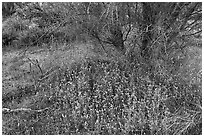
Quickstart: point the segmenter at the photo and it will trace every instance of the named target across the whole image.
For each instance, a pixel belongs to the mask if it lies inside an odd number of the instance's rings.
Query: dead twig
[[[49,107],[45,107],[47,108],[36,110],[34,110],[30,108],[22,108],[12,109],[6,108],[2,108],[2,113],[9,113],[20,112],[24,111],[25,113],[25,111],[30,112],[42,112],[49,109]]]
[[[52,67],[52,68],[48,70],[45,74],[41,76],[41,78],[37,80],[38,82],[42,81],[47,78],[51,75],[56,71],[56,67]]]
[[[43,72],[41,68],[37,59],[36,60],[37,66],[40,70],[40,71],[43,76]]]
[[[31,60],[31,59],[27,57],[27,58],[33,65],[37,66],[37,69],[38,67],[40,71],[43,76],[43,72],[39,64],[39,62],[36,58],[35,62],[36,60],[36,63]]]
[[[55,72],[55,69],[54,71],[48,74],[49,75],[43,75],[45,76],[40,79],[38,79],[39,82],[42,81],[47,78]]]
[[[198,31],[194,33],[183,35],[181,36],[184,37],[190,36],[198,34],[202,32],[202,30],[201,30],[199,31]]]

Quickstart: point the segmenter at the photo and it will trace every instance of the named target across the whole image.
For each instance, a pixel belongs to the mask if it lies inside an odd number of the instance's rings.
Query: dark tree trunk
[[[110,30],[111,36],[112,37],[108,38],[108,41],[112,44],[113,44],[114,47],[119,51],[125,52],[124,42],[123,37],[123,33],[121,27],[117,25],[114,25],[110,27]]]
[[[123,51],[124,50],[124,46],[123,35],[122,31],[120,27],[116,25],[117,26],[114,26],[112,31],[111,32],[113,35],[113,39],[112,43],[118,50]]]

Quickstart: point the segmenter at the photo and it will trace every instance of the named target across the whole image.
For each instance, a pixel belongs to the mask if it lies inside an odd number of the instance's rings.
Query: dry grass
[[[84,44],[78,44],[67,50],[62,49],[37,52],[31,54],[28,52],[27,56],[16,57],[16,53],[8,53],[14,57],[11,59],[4,53],[3,62],[3,81],[7,82],[16,83],[14,90],[3,89],[3,107],[5,107],[3,114],[3,134],[51,134],[118,134],[139,134],[145,135],[149,134],[153,135],[186,134],[201,134],[201,129],[193,133],[193,128],[203,129],[200,127],[201,111],[199,104],[200,97],[197,93],[201,92],[198,87],[194,87],[195,94],[192,94],[191,90],[185,85],[169,83],[165,85],[157,84],[149,79],[149,76],[140,74],[142,68],[132,67],[114,58],[110,60],[105,60],[106,57],[94,53],[92,45]],[[173,95],[180,95],[184,93],[179,89],[184,89],[183,86],[188,90],[188,100],[198,100],[193,104],[183,104],[183,99]],[[32,61],[38,60],[40,67],[47,77],[42,79],[40,69],[33,64],[30,70],[28,57]],[[28,84],[22,84],[23,79]],[[10,80],[14,77],[15,82]]]

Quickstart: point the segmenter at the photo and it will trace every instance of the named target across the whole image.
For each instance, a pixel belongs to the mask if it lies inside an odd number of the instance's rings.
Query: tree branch
[[[202,30],[198,31],[197,32],[185,35],[182,35],[182,37],[190,36],[195,35],[202,32]]]
[[[129,34],[131,30],[131,24],[129,24],[129,28],[124,40],[122,41],[126,41]]]
[[[126,41],[129,34],[131,30],[131,22],[130,17],[131,17],[130,12],[129,8],[130,10],[129,4],[127,4],[128,8],[128,15],[129,25],[129,29],[126,35],[124,40],[122,41]]]
[[[199,20],[194,20],[194,21],[185,27],[184,29],[187,29],[188,28],[197,22]]]

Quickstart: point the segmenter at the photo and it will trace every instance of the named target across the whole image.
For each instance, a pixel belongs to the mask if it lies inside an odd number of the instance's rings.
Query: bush
[[[21,17],[16,16],[14,17],[12,16],[3,22],[2,37],[2,43],[3,47],[16,44],[15,45],[16,47],[29,46],[29,45],[34,46],[38,44],[38,45],[42,45],[44,43],[49,43],[58,41],[69,42],[75,34],[71,34],[67,29],[63,29],[63,27],[61,27],[56,30],[56,29],[58,25],[44,26],[46,27],[40,28],[39,29],[39,24],[35,24],[35,26],[30,26],[34,24],[28,20],[20,18]]]
[[[2,46],[4,47],[10,45],[15,41],[18,41],[19,39],[19,32],[20,32],[27,29],[28,21],[29,20],[22,20],[21,18],[17,17],[15,17],[11,16],[11,17],[7,19],[7,20],[3,22],[2,29]]]
[[[65,42],[70,43],[84,41],[86,42],[87,36],[87,35],[78,28],[72,24],[65,23],[64,25],[59,26],[61,21],[57,22],[50,23],[49,20],[47,23],[46,21],[42,22],[41,19],[37,18],[33,18],[31,21],[27,19],[24,19],[16,15],[12,16],[3,22],[2,41],[3,47],[5,47],[11,45],[15,45],[16,47],[29,46],[42,45],[43,43],[47,44],[53,42]]]

